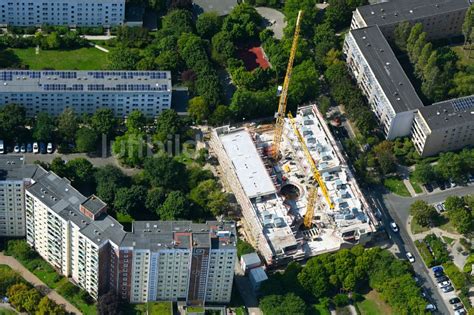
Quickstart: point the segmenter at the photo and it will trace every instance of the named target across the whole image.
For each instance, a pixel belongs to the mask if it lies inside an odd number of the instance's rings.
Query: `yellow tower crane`
[[[303,11],[300,10],[298,13],[292,45],[290,53],[290,57],[288,63],[283,85],[279,100],[278,111],[276,114],[276,123],[274,136],[273,143],[273,147],[272,156],[274,160],[278,159],[280,152],[280,144],[281,144],[285,115],[287,103],[288,90],[295,57],[298,44],[301,22]]]
[[[301,134],[298,129],[295,121],[291,113],[288,113],[288,117],[294,132],[297,137],[306,158],[309,164],[314,178],[317,182],[330,208],[333,209],[334,205],[330,198],[327,188],[317,167],[312,156],[311,155],[302,135]],[[307,210],[304,219],[304,224],[306,228],[310,228],[312,224],[312,219],[314,215],[314,207],[316,202],[317,196],[317,186],[311,186],[308,191],[308,197]]]

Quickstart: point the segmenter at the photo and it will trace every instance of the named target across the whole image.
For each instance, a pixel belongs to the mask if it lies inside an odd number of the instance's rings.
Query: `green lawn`
[[[419,225],[415,220],[411,220],[410,226],[411,230],[411,233],[414,234],[422,233],[429,230],[429,227],[424,227]]]
[[[458,55],[460,63],[464,65],[474,65],[474,47],[473,49],[470,53],[470,58],[468,57],[469,55],[469,50],[464,50],[463,48],[463,44],[455,46],[451,46],[451,49]]]
[[[387,189],[396,194],[405,197],[409,197],[411,196],[408,190],[405,185],[401,179],[397,177],[392,176],[387,178],[384,181],[384,185]]]
[[[382,300],[379,295],[376,291],[372,291],[364,296],[366,298],[362,301],[357,303],[357,307],[358,307],[361,315],[391,315],[392,311],[389,305]]]
[[[148,312],[149,315],[171,315],[172,313],[172,303],[170,302],[155,302],[153,303],[149,303]]]
[[[454,239],[446,236],[442,236],[443,239],[445,243],[450,244],[448,245],[452,245],[452,244],[454,241]]]
[[[418,183],[410,174],[409,180],[415,192],[415,193],[419,194],[423,192],[422,188],[421,187],[420,183]]]
[[[329,310],[325,307],[322,305],[318,304],[314,304],[313,307],[313,312],[311,312],[311,314],[320,315],[329,315],[331,314]]]
[[[239,307],[235,309],[235,311],[236,315],[246,315],[248,314],[245,308],[246,307]]]
[[[0,315],[13,315],[17,314],[17,313],[8,309],[0,307]]]
[[[49,69],[62,70],[98,70],[105,69],[107,61],[107,53],[92,47],[90,48],[83,48],[71,50],[40,50],[37,56],[35,48],[17,49],[11,49],[24,65],[28,65],[30,69],[35,70]]]

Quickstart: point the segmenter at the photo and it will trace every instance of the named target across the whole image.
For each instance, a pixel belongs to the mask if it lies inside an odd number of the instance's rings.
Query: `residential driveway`
[[[82,314],[78,309],[55,291],[50,289],[38,278],[15,259],[13,257],[4,255],[3,252],[0,252],[0,264],[4,264],[10,267],[20,273],[23,278],[30,283],[36,288],[42,292],[44,292],[46,287],[48,292],[46,296],[60,305],[64,305],[67,312],[74,314]]]
[[[278,39],[283,39],[283,30],[286,26],[286,22],[283,13],[275,9],[267,7],[257,7],[256,9],[259,14],[264,18],[264,23],[265,27],[270,28],[274,33],[274,37]]]

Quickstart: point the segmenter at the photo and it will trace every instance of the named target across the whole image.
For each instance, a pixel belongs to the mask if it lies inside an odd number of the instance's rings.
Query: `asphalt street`
[[[474,185],[469,186],[461,186],[443,191],[438,190],[428,194],[411,198],[401,197],[388,193],[382,188],[371,189],[368,195],[374,206],[381,210],[383,223],[388,234],[391,239],[400,248],[399,258],[406,259],[405,255],[409,250],[415,257],[415,262],[413,267],[420,280],[420,284],[426,291],[429,297],[430,302],[434,303],[438,308],[438,314],[453,314],[453,312],[442,297],[421,257],[418,253],[412,240],[409,235],[407,230],[408,226],[409,208],[412,203],[416,200],[424,200],[429,203],[434,203],[444,201],[448,196],[455,195],[460,196],[474,193]],[[395,221],[399,227],[399,232],[395,233],[389,227],[390,221]]]

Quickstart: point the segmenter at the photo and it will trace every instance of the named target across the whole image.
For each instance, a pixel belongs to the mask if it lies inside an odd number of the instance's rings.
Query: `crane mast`
[[[327,188],[310,152],[305,142],[303,137],[299,131],[297,127],[296,123],[291,113],[288,113],[288,117],[291,125],[295,134],[298,139],[307,161],[309,163],[312,173],[313,177],[318,184],[330,208],[333,209],[334,205],[330,198]],[[310,228],[312,224],[312,219],[314,215],[314,207],[317,197],[317,186],[311,186],[308,191],[308,199],[307,210],[304,219],[304,223],[305,227]]]
[[[284,124],[284,121],[287,103],[288,91],[294,61],[298,44],[301,22],[303,11],[300,10],[298,13],[293,40],[290,53],[290,57],[288,63],[283,85],[279,100],[278,111],[276,114],[276,121],[274,137],[273,141],[273,145],[272,156],[274,160],[278,159],[280,152],[280,147],[281,143]]]

